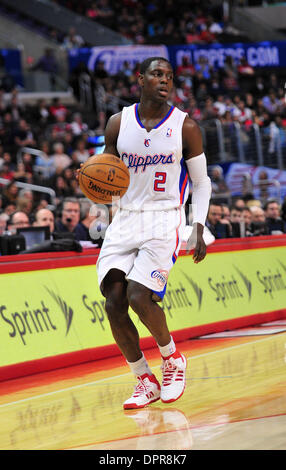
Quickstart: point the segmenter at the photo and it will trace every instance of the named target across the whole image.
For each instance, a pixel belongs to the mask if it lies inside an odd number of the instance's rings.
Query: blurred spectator
[[[83,38],[77,33],[75,28],[71,27],[67,36],[65,36],[62,45],[62,47],[67,50],[75,48],[75,49],[78,48],[84,47],[84,45],[85,43]]]
[[[50,117],[50,113],[49,108],[45,99],[39,99],[36,106],[34,106],[33,111],[33,118],[36,123],[36,125],[43,129],[49,124]]]
[[[86,14],[86,16],[92,20],[96,20],[99,14],[96,4],[96,2],[94,2],[90,5],[91,6],[87,5]]]
[[[58,97],[57,97],[53,99],[49,109],[50,114],[54,120],[55,122],[58,116],[60,116],[64,121],[67,119],[69,112],[67,107],[62,103]]]
[[[68,129],[64,134],[62,139],[61,140],[64,146],[65,152],[70,158],[74,149],[74,147],[76,140],[73,135],[71,129]],[[83,136],[82,134],[81,139]]]
[[[35,159],[34,165],[34,169],[35,173],[39,175],[40,174],[43,180],[47,180],[54,174],[55,170],[54,163],[50,153],[49,141],[43,141],[40,145],[40,151],[38,154]]]
[[[109,77],[108,73],[105,68],[105,64],[103,60],[98,60],[95,65],[94,70],[94,75],[95,79],[99,80],[100,83],[103,84],[106,82]]]
[[[244,225],[243,230],[243,234],[242,232],[241,236],[247,236],[245,237],[252,236],[251,228],[251,224],[252,216],[250,208],[246,207],[245,207],[243,208],[242,209],[241,215],[242,217],[242,221]]]
[[[241,209],[241,210],[245,208],[246,206],[244,199],[243,199],[240,197],[236,197],[234,198],[233,199],[233,207],[236,208]]]
[[[30,226],[30,222],[28,217],[26,213],[21,211],[14,211],[10,216],[7,222],[7,226],[8,230],[11,234],[15,234],[17,230],[17,228],[23,228],[28,227]]]
[[[57,200],[57,204],[60,204],[63,199],[65,198],[73,195],[71,189],[68,184],[68,183],[64,178],[62,173],[60,172],[59,174],[55,175],[55,176],[52,181],[54,181],[52,185],[55,191]]]
[[[254,79],[254,83],[251,90],[252,94],[258,98],[262,98],[265,94],[266,90],[266,86],[264,78],[256,73]]]
[[[22,160],[17,163],[16,169],[14,172],[14,177],[17,181],[25,183],[32,183],[33,175],[33,173],[28,171],[26,171],[25,165]]]
[[[225,75],[223,81],[223,85],[226,93],[230,94],[232,97],[236,91],[239,90],[239,85],[235,72],[232,70],[229,69],[225,71]]]
[[[207,57],[201,55],[195,65],[195,69],[196,73],[199,72],[200,72],[202,76],[205,80],[209,80],[211,77],[212,69],[209,64]]]
[[[5,186],[2,193],[2,207],[4,208],[11,203],[16,204],[17,199],[19,190],[15,182],[13,180]]]
[[[0,119],[0,137],[2,145],[6,152],[10,152],[14,150],[14,131],[15,123],[13,122],[11,113],[5,112],[1,121]]]
[[[41,56],[34,66],[32,66],[31,70],[34,71],[40,71],[48,74],[50,83],[51,89],[54,89],[56,84],[56,74],[57,76],[59,70],[59,66],[53,49],[51,48],[46,48],[43,55]]]
[[[61,216],[59,220],[55,224],[55,231],[62,233],[68,232],[67,233],[73,234],[74,238],[79,241],[83,241],[90,240],[86,233],[86,230],[79,224],[80,220],[80,202],[75,198],[65,198],[63,202]]]
[[[52,211],[46,208],[43,208],[36,211],[35,216],[35,220],[33,224],[35,226],[48,226],[50,230],[50,234],[54,233],[55,227],[55,220],[54,215]]]
[[[269,183],[268,176],[267,172],[263,170],[262,169],[259,173],[258,178],[259,198],[261,199],[262,203],[263,204],[269,197],[269,185],[272,183]]]
[[[242,236],[241,224],[242,220],[242,209],[235,206],[232,206],[230,210],[230,215],[231,231],[232,237],[233,237],[237,238]]]
[[[254,199],[254,196],[252,195],[248,195],[250,196],[246,198],[246,207],[247,207],[251,209],[253,207],[257,207],[261,208],[262,206],[261,201],[258,199]]]
[[[40,70],[44,72],[46,72],[52,75],[56,74],[58,71],[58,64],[54,54],[54,50],[50,48],[46,48],[43,54],[32,68],[32,70]]]
[[[73,119],[70,126],[71,128],[71,130],[74,136],[78,136],[82,134],[83,133],[88,131],[88,125],[82,121],[82,116],[80,113],[76,113],[73,115]]]
[[[114,10],[109,3],[109,0],[101,0],[97,2],[97,13],[98,11],[97,21],[107,27],[112,28],[113,24],[113,18],[115,13]]]
[[[32,201],[28,198],[24,196],[19,196],[17,199],[16,210],[19,211],[24,212],[29,218],[32,214],[33,206],[33,201]]]
[[[286,231],[286,224],[282,219],[280,216],[280,209],[279,205],[276,200],[268,200],[265,205],[264,208],[266,219],[266,223],[270,234],[278,234],[285,233]]]
[[[242,57],[238,66],[237,67],[238,77],[241,89],[245,92],[250,91],[253,87],[255,72],[254,68],[250,65],[248,63],[246,58]]]
[[[250,208],[252,216],[251,219],[251,231],[254,237],[255,236],[265,235],[269,234],[269,230],[266,223],[266,219],[264,210],[260,207],[256,206],[251,206]]]
[[[216,239],[223,238],[228,238],[232,235],[231,234],[230,228],[228,223],[222,223],[222,206],[214,201],[211,201],[209,206],[208,217],[207,215],[206,225],[209,229],[211,233],[215,236]]]
[[[242,209],[241,209],[236,206],[232,206],[230,210],[230,221],[233,223],[240,223],[240,222],[242,219]]]
[[[211,44],[215,42],[216,42],[216,35],[211,30],[210,26],[206,23],[202,28],[202,30],[199,36],[200,41],[206,44]]]
[[[9,216],[14,212],[16,211],[16,203],[11,203],[13,202],[9,203],[3,208],[3,214],[5,214]]]
[[[218,196],[222,196],[227,197],[230,195],[230,191],[224,178],[223,174],[223,170],[221,166],[217,165],[211,168],[211,174],[212,192]]]
[[[65,120],[65,116],[63,115],[57,115],[55,119],[55,122],[51,125],[49,129],[50,133],[50,139],[54,141],[58,140],[63,141],[65,137],[66,133],[67,133],[72,130],[71,129],[71,124]]]
[[[81,139],[77,141],[75,152],[74,150],[73,154],[79,164],[82,163],[83,163],[88,159],[90,155],[88,149],[86,148],[86,144],[84,140],[82,139]]]
[[[190,63],[188,56],[183,56],[181,65],[178,66],[176,71],[176,75],[177,79],[181,82],[185,82],[190,87],[192,87],[192,77],[193,77],[195,73],[195,69],[194,65]]]
[[[59,142],[58,142],[53,145],[54,152],[51,158],[55,169],[56,171],[63,170],[68,167],[71,163],[71,159],[68,155],[64,153],[64,147],[63,143]]]
[[[16,94],[12,94],[10,102],[7,106],[6,109],[6,113],[10,113],[12,120],[13,123],[18,123],[22,117],[23,119],[25,115],[25,110],[23,106],[19,104],[18,95]]]
[[[255,73],[254,68],[250,65],[248,63],[246,58],[244,57],[243,56],[240,60],[240,64],[238,65],[237,70],[240,75],[253,76]]]
[[[270,113],[272,115],[276,113],[279,109],[281,105],[280,101],[276,96],[276,94],[274,90],[270,90],[269,94],[263,96],[262,101],[264,107],[266,111]]]
[[[186,44],[200,44],[204,43],[203,39],[201,37],[200,32],[196,29],[195,25],[191,24],[187,26],[185,34],[185,40]]]
[[[237,109],[234,113],[233,116],[242,124],[252,123],[252,113],[250,109],[251,108],[248,108],[243,100],[240,100],[238,103]]]
[[[224,116],[227,110],[225,100],[224,95],[220,94],[217,97],[215,102],[214,103],[214,107],[217,111],[218,116]]]
[[[232,226],[230,218],[230,210],[229,206],[225,202],[221,202],[221,203],[216,200],[217,203],[221,206],[222,210],[222,218],[221,216],[220,223],[228,226],[225,229],[228,236],[233,236],[232,231]]]
[[[33,173],[33,171],[34,163],[33,158],[31,154],[27,152],[23,152],[21,156],[21,161],[23,162],[25,169],[25,171],[29,173]]]
[[[245,173],[247,174],[242,175],[242,192],[243,196],[253,193],[253,182],[251,177],[249,173]],[[245,204],[243,200],[244,206]]]
[[[4,235],[6,231],[7,223],[8,217],[9,219],[8,215],[7,215],[3,213],[1,213],[0,216],[0,236]]]
[[[222,211],[222,220],[224,219],[230,222],[230,209],[228,205],[224,203],[221,203]]]
[[[35,140],[30,126],[27,122],[26,119],[20,119],[20,120],[15,130],[14,135],[14,142],[17,148],[18,149],[22,147],[31,147],[35,146]]]
[[[0,177],[7,180],[12,181],[14,178],[14,171],[12,171],[8,163],[6,162],[4,162],[1,167],[0,170]]]
[[[246,207],[245,206],[242,210],[241,215],[242,219],[248,227],[250,226],[252,218],[252,216],[250,208]]]

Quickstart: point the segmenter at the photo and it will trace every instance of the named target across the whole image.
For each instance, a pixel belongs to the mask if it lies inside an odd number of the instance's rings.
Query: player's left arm
[[[193,225],[193,230],[191,238],[188,242],[187,247],[188,251],[192,243],[195,245],[193,257],[195,263],[202,261],[206,255],[206,246],[203,237],[203,232],[208,211],[211,194],[211,182],[207,172],[207,162],[203,147],[202,135],[199,127],[196,122],[188,117],[186,117],[182,130],[183,148],[183,152],[190,179],[191,179],[193,188],[192,197]]]

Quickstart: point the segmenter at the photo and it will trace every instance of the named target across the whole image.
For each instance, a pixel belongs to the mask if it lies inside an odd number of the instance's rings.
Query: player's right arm
[[[104,153],[112,154],[118,156],[119,158],[119,155],[117,149],[117,139],[119,134],[121,119],[121,112],[110,117],[107,123],[105,130],[105,144]]]

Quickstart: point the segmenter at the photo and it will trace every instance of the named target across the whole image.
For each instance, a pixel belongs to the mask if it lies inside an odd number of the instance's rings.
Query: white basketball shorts
[[[165,293],[169,273],[177,258],[186,221],[184,207],[163,211],[130,211],[122,209],[117,211],[112,222],[107,229],[102,247],[97,262],[98,281],[100,286],[108,272],[112,269],[117,269],[123,271],[127,280],[133,280],[145,286],[153,291],[162,299]]]

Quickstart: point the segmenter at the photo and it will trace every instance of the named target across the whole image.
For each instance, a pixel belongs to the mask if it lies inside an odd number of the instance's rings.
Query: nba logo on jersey
[[[144,142],[145,147],[149,147],[150,145],[151,139],[145,139]]]
[[[171,137],[172,133],[172,129],[170,128],[168,128],[167,131],[166,135],[167,137]]]

